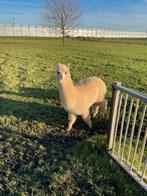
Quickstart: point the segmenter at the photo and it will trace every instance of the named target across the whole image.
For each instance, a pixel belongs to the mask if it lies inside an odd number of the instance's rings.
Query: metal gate
[[[109,153],[125,170],[128,174],[134,178],[137,183],[138,183],[147,191],[147,146],[146,142],[147,138],[147,95],[142,93],[137,92],[131,89],[126,88],[120,85],[122,83],[115,82],[112,86],[113,89],[112,100],[110,127],[110,131],[107,138],[108,140],[108,145]]]

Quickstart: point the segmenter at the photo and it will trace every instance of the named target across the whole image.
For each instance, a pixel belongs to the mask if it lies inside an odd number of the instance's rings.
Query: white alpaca
[[[66,129],[67,131],[71,130],[72,127],[77,118],[78,115],[81,115],[83,120],[88,124],[91,129],[91,119],[89,110],[92,105],[94,106],[93,109],[93,115],[94,117],[97,113],[100,105],[101,107],[105,103],[106,86],[103,81],[99,78],[95,77],[91,77],[87,79],[80,82],[79,84],[75,85],[73,84],[69,70],[67,65],[62,64],[58,64],[57,67],[56,74],[56,78],[58,85],[59,93],[61,102],[63,106],[68,113],[68,125]]]

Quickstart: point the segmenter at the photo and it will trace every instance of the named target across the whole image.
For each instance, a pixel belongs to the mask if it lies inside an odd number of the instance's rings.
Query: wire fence
[[[24,25],[26,26],[14,25],[0,25],[0,36],[23,36],[42,37],[61,37],[62,35],[59,29],[55,29],[51,27],[34,26],[30,26]],[[147,32],[143,32],[127,31],[113,30],[105,29],[79,28],[75,28],[66,34],[69,36],[74,37],[82,37],[101,38],[147,38]]]

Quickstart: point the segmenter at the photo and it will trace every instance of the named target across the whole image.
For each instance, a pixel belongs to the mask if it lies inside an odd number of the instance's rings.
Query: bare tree
[[[73,0],[44,0],[44,3],[45,11],[43,15],[43,19],[45,24],[52,27],[57,29],[58,28],[62,34],[63,40],[63,47],[65,44],[65,37],[70,31],[73,28],[77,25],[82,12],[81,11],[79,5]]]

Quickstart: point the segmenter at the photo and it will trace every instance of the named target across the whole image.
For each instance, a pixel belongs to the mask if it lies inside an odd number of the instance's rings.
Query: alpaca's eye
[[[57,71],[57,74],[59,74],[59,71]]]

